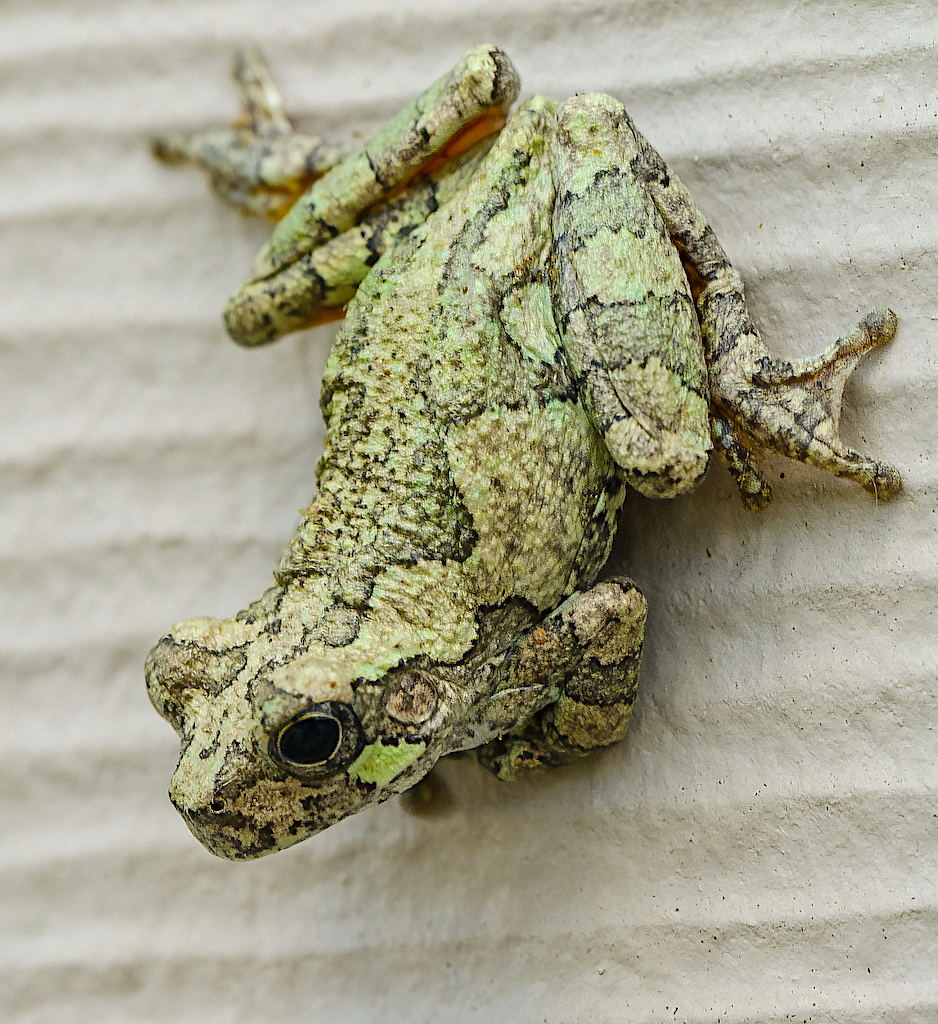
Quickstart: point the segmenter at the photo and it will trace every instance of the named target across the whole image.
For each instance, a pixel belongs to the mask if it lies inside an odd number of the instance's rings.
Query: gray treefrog
[[[748,314],[740,279],[686,189],[633,125],[621,103],[605,94],[578,95],[560,104],[537,96],[509,113],[520,84],[510,60],[494,46],[477,47],[364,146],[340,149],[293,132],[259,55],[239,54],[235,69],[245,97],[243,121],[231,131],[157,140],[158,156],[196,161],[208,169],[218,191],[244,209],[282,218],[224,315],[233,339],[251,347],[346,311],[321,383],[326,437],[316,491],[265,594],[231,619],[195,619],[174,626],[148,656],[147,679],[151,700],[182,738],[170,796],[195,835],[216,855],[242,860],[282,849],[416,784],[442,755],[467,750],[501,779],[568,762],[624,736],[635,696],[647,605],[634,583],[622,577],[596,581],[608,557],[627,484],[645,495],[670,498],[696,486],[715,447],[753,510],[771,500],[755,459],[772,451],[852,479],[882,499],[899,492],[900,473],[843,446],[837,434],[843,384],[863,352],[892,338],[897,320],[888,309],[870,312],[854,331],[815,358],[786,363],[770,358]]]

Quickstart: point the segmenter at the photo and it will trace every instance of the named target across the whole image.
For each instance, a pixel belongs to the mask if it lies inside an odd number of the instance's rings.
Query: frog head
[[[408,789],[424,776],[445,750],[446,722],[459,717],[459,696],[427,666],[366,664],[349,650],[344,658],[317,644],[288,662],[266,623],[198,618],[178,625],[151,650],[147,663],[148,690],[155,707],[175,728],[181,740],[180,757],[169,795],[194,835],[215,855],[234,860],[254,858],[289,847],[349,815]]]

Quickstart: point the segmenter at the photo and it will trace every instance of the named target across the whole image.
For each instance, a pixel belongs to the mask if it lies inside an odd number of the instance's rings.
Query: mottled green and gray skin
[[[769,359],[748,315],[740,282],[715,236],[681,185],[633,126],[621,104],[606,95],[580,95],[560,105],[535,97],[499,123],[518,89],[509,59],[492,47],[479,47],[363,148],[340,161],[299,198],[257,260],[254,277],[230,301],[226,321],[236,341],[258,345],[349,305],[321,385],[327,439],[315,493],[265,595],[230,620],[198,619],[176,625],[150,653],[146,674],[153,703],[180,733],[182,748],[170,795],[194,833],[214,854],[236,859],[272,853],[412,786],[445,754],[467,749],[501,778],[567,762],[623,737],[634,700],[645,619],[645,599],[626,578],[595,582],[608,557],[626,485],[662,498],[690,490],[706,470],[713,437],[751,508],[771,499],[754,461],[769,449],[854,479],[882,498],[897,493],[898,472],[845,448],[836,436],[842,385],[861,352],[892,337],[896,318],[886,310],[870,314],[851,335],[816,359],[790,365]],[[260,195],[294,188],[298,146],[258,57],[239,60],[251,133],[158,144],[158,152],[193,156],[209,166],[220,191],[256,211]]]

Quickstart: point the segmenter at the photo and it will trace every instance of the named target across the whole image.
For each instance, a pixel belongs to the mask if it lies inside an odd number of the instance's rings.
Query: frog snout
[[[170,798],[193,834],[213,854],[228,859],[243,859],[259,855],[268,850],[260,850],[253,854],[249,851],[251,843],[244,841],[253,834],[250,820],[242,813],[231,810],[227,802],[222,798],[215,797],[200,806],[189,806],[181,802],[171,787]]]
[[[227,859],[238,860],[255,858],[275,849],[269,836],[265,842],[264,830],[244,808],[250,802],[245,800],[244,786],[236,781],[221,785],[213,778],[203,778],[200,783],[192,779],[184,757],[174,774],[169,791],[170,799],[195,837],[214,855]]]

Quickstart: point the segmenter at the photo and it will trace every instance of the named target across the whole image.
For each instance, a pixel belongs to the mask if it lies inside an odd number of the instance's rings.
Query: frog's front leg
[[[520,642],[510,661],[507,680],[492,700],[492,715],[501,713],[500,703],[510,703],[514,693],[545,684],[559,695],[556,700],[510,731],[472,751],[478,761],[503,780],[511,780],[522,772],[568,764],[595,749],[619,741],[627,730],[636,693],[646,614],[645,598],[630,580],[611,577],[582,592],[575,593]]]

